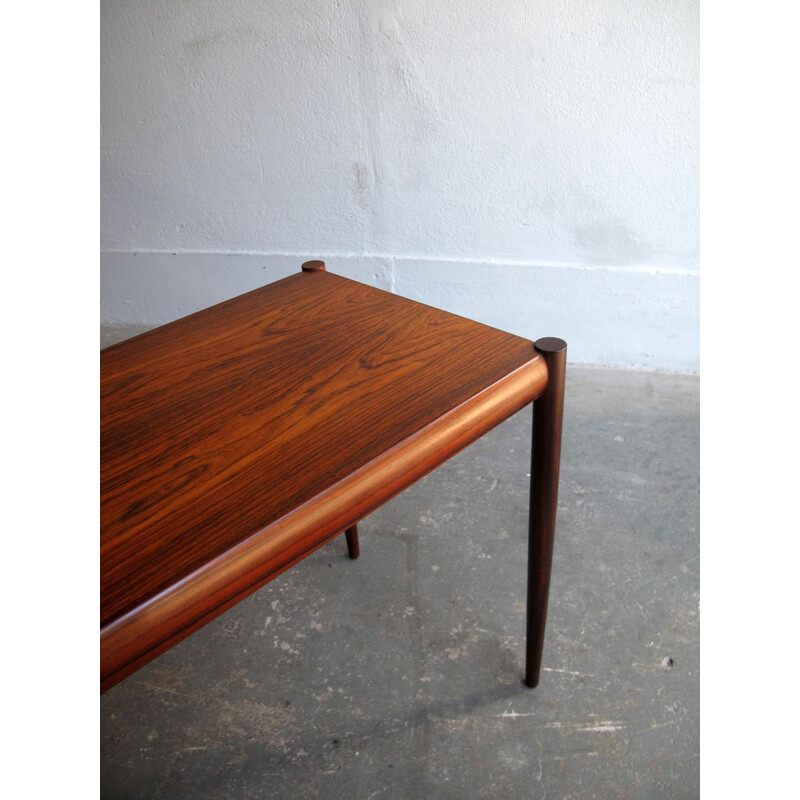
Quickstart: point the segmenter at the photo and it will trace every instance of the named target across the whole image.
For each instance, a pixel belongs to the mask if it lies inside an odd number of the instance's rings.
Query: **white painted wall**
[[[305,258],[322,257],[330,269],[531,338],[552,334],[568,339],[572,361],[687,371],[698,370],[698,60],[697,0],[524,0],[488,3],[475,0],[336,0],[104,0],[102,7],[102,321],[156,325],[297,270]]]

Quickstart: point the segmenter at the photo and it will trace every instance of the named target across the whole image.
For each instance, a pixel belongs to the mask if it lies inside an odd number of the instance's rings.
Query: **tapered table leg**
[[[529,531],[527,614],[526,635],[526,686],[535,687],[539,684],[547,609],[557,506],[566,362],[566,343],[559,338],[546,337],[535,342],[535,347],[544,357],[548,367],[548,382],[545,391],[534,403]]]
[[[359,558],[360,550],[357,525],[354,525],[345,531],[349,557],[354,559]]]

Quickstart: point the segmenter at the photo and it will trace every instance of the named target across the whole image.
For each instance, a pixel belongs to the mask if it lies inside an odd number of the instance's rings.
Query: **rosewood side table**
[[[566,345],[553,337],[532,342],[327,272],[322,261],[305,263],[299,273],[112,346],[101,352],[101,689],[106,690],[344,531],[351,557],[359,555],[356,522],[514,413],[534,401],[526,640],[526,685],[538,684],[546,615],[558,485]]]

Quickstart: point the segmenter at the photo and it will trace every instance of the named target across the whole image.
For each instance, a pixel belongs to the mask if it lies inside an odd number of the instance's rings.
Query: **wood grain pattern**
[[[105,689],[342,531],[540,394],[548,378],[544,360],[528,341],[322,271],[306,271],[114,346],[101,353],[101,678]]]

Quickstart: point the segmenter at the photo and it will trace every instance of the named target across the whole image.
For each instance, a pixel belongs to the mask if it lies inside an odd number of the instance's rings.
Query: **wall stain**
[[[576,243],[583,249],[587,263],[623,265],[649,263],[652,255],[652,248],[638,237],[634,231],[629,228],[621,218],[614,216],[597,218],[573,228],[573,233]]]
[[[367,166],[360,162],[353,162],[353,187],[352,189],[353,199],[356,205],[365,211],[369,204],[369,196],[371,192],[371,184],[372,184],[370,172]]]

